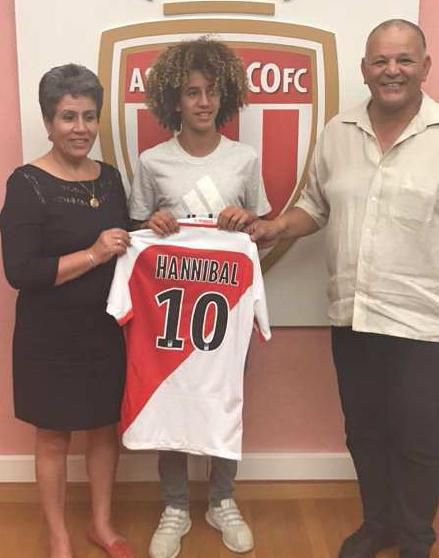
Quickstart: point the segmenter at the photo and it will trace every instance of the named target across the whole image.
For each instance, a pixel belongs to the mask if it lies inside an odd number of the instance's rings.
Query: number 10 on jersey
[[[219,348],[224,339],[227,328],[229,312],[229,305],[225,296],[216,292],[205,292],[197,299],[190,310],[191,314],[189,321],[189,335],[193,346],[199,351],[213,351]],[[166,305],[165,321],[163,331],[163,335],[156,338],[156,345],[157,349],[176,350],[183,350],[185,345],[185,338],[181,336],[181,321],[184,305],[185,289],[174,288],[162,291],[155,296],[158,306]],[[212,322],[208,317],[214,314]]]

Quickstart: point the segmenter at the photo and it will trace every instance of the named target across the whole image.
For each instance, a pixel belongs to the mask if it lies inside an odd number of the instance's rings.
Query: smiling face
[[[53,149],[63,158],[67,160],[76,162],[86,157],[90,151],[96,138],[98,130],[98,122],[96,104],[92,98],[85,96],[72,97],[71,95],[65,95],[61,99],[56,107],[55,115],[51,121],[45,119],[45,125],[50,139],[53,143]]]
[[[367,45],[366,54],[361,67],[364,79],[370,90],[372,97],[372,106],[383,112],[394,112],[410,110],[417,110],[421,97],[421,86],[427,76],[431,63],[430,57],[426,53],[420,37],[414,30],[407,26],[393,26],[379,29],[370,36]]]
[[[213,80],[210,80],[199,71],[191,71],[189,78],[182,87],[179,104],[177,108],[181,114],[182,129],[184,132],[207,133],[216,132],[216,125],[215,121],[220,107],[220,96],[216,88]]]

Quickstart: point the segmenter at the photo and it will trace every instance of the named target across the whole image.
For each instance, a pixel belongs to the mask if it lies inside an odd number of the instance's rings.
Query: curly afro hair
[[[232,118],[235,113],[246,104],[246,96],[248,91],[246,73],[241,60],[232,49],[221,42],[204,36],[196,40],[184,41],[169,47],[162,52],[151,68],[147,78],[146,87],[146,100],[147,106],[165,128],[172,130],[179,130],[181,126],[181,116],[177,109],[183,84],[187,82],[192,71],[199,71],[206,77],[213,80],[220,95],[220,107],[216,120],[217,129]]]

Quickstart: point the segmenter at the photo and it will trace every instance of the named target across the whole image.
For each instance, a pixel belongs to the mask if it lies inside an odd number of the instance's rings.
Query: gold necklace
[[[93,179],[92,184],[92,190],[90,191],[88,187],[82,182],[78,181],[78,184],[83,187],[90,197],[89,204],[91,208],[96,209],[100,207],[100,203],[98,199],[95,194],[95,182]]]

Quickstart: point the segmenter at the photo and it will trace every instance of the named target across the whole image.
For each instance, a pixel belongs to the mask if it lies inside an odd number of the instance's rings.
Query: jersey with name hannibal
[[[124,327],[127,347],[127,377],[121,415],[122,443],[130,449],[149,449],[170,450],[235,459],[241,459],[243,380],[246,355],[254,323],[264,340],[271,337],[261,270],[256,246],[245,233],[221,231],[214,227],[181,225],[178,233],[161,239],[148,229],[131,233],[131,245],[124,256],[119,257],[106,309]]]

